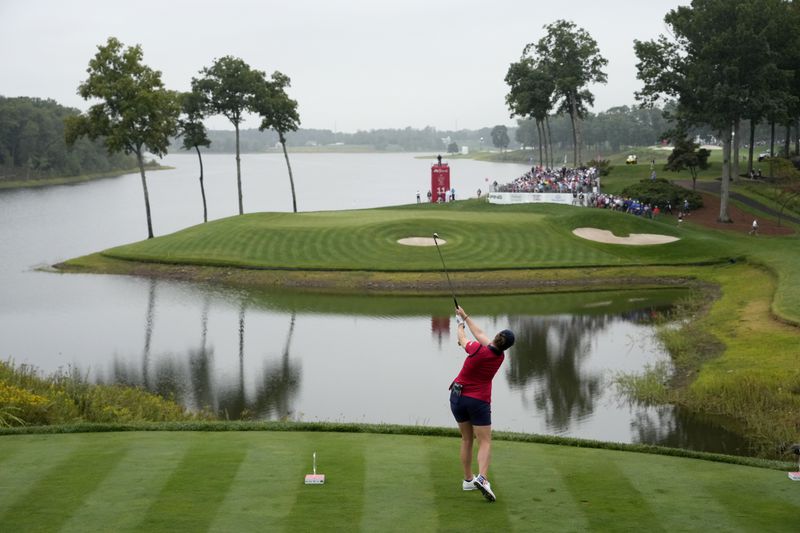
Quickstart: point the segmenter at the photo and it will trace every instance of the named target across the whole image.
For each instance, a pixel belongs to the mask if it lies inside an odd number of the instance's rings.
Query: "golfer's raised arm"
[[[456,313],[463,319],[468,327],[475,338],[481,345],[486,346],[490,344],[491,340],[485,334],[474,322],[459,305],[456,309]]]
[[[457,330],[458,344],[463,348],[465,348],[468,341],[465,331],[464,322],[458,323]]]

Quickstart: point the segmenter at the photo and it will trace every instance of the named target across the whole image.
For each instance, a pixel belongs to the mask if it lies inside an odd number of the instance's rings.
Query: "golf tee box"
[[[308,485],[320,485],[325,483],[325,474],[317,474],[316,467],[316,451],[312,455],[312,469],[313,473],[305,475],[304,483]]]
[[[788,476],[791,480],[796,481],[800,481],[800,471],[796,471],[798,472],[788,472]]]

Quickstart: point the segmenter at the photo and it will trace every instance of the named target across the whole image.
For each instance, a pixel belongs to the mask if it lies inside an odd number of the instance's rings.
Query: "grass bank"
[[[0,523],[10,530],[63,531],[113,530],[118,531],[166,531],[185,530],[244,531],[269,529],[279,531],[324,531],[359,530],[419,531],[460,530],[473,523],[488,531],[627,531],[649,529],[668,531],[792,531],[800,505],[800,493],[783,472],[758,467],[593,448],[574,448],[536,443],[498,440],[493,448],[492,483],[499,501],[487,504],[478,493],[461,491],[457,438],[359,433],[251,431],[189,432],[133,432],[0,436]],[[311,471],[311,453],[317,452],[319,471],[327,476],[325,486],[304,486],[302,477]]]

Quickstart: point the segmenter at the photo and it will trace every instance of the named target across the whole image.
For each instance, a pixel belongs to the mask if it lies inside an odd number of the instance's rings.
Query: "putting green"
[[[172,234],[103,251],[106,257],[146,262],[273,269],[304,269],[400,272],[437,270],[441,268],[440,257],[428,247],[402,245],[401,239],[439,234],[443,242],[442,253],[449,269],[454,271],[589,266],[617,266],[722,262],[730,257],[728,244],[687,228],[678,229],[674,224],[603,210],[594,210],[552,205],[498,206],[475,201],[453,206],[420,206],[352,211],[297,213],[260,213],[233,217],[191,227]],[[581,227],[602,228],[621,236],[636,233],[655,233],[675,237],[680,233],[681,240],[664,245],[644,247],[632,252],[631,247],[597,243],[574,236],[571,231]]]
[[[141,432],[0,436],[0,523],[4,531],[376,531],[428,531],[477,529],[488,531],[795,531],[800,508],[800,483],[790,481],[782,471],[692,459],[616,451],[500,441],[494,442],[491,480],[499,501],[487,504],[478,493],[461,491],[457,438],[311,432]],[[325,486],[305,486],[302,478],[311,471],[311,455],[317,451],[318,471],[327,477]]]

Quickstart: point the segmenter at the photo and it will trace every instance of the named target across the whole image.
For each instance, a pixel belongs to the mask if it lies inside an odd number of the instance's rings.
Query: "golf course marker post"
[[[314,485],[320,485],[325,483],[325,474],[317,474],[316,469],[316,451],[312,455],[312,462],[313,474],[307,474],[305,477],[304,483]]]

